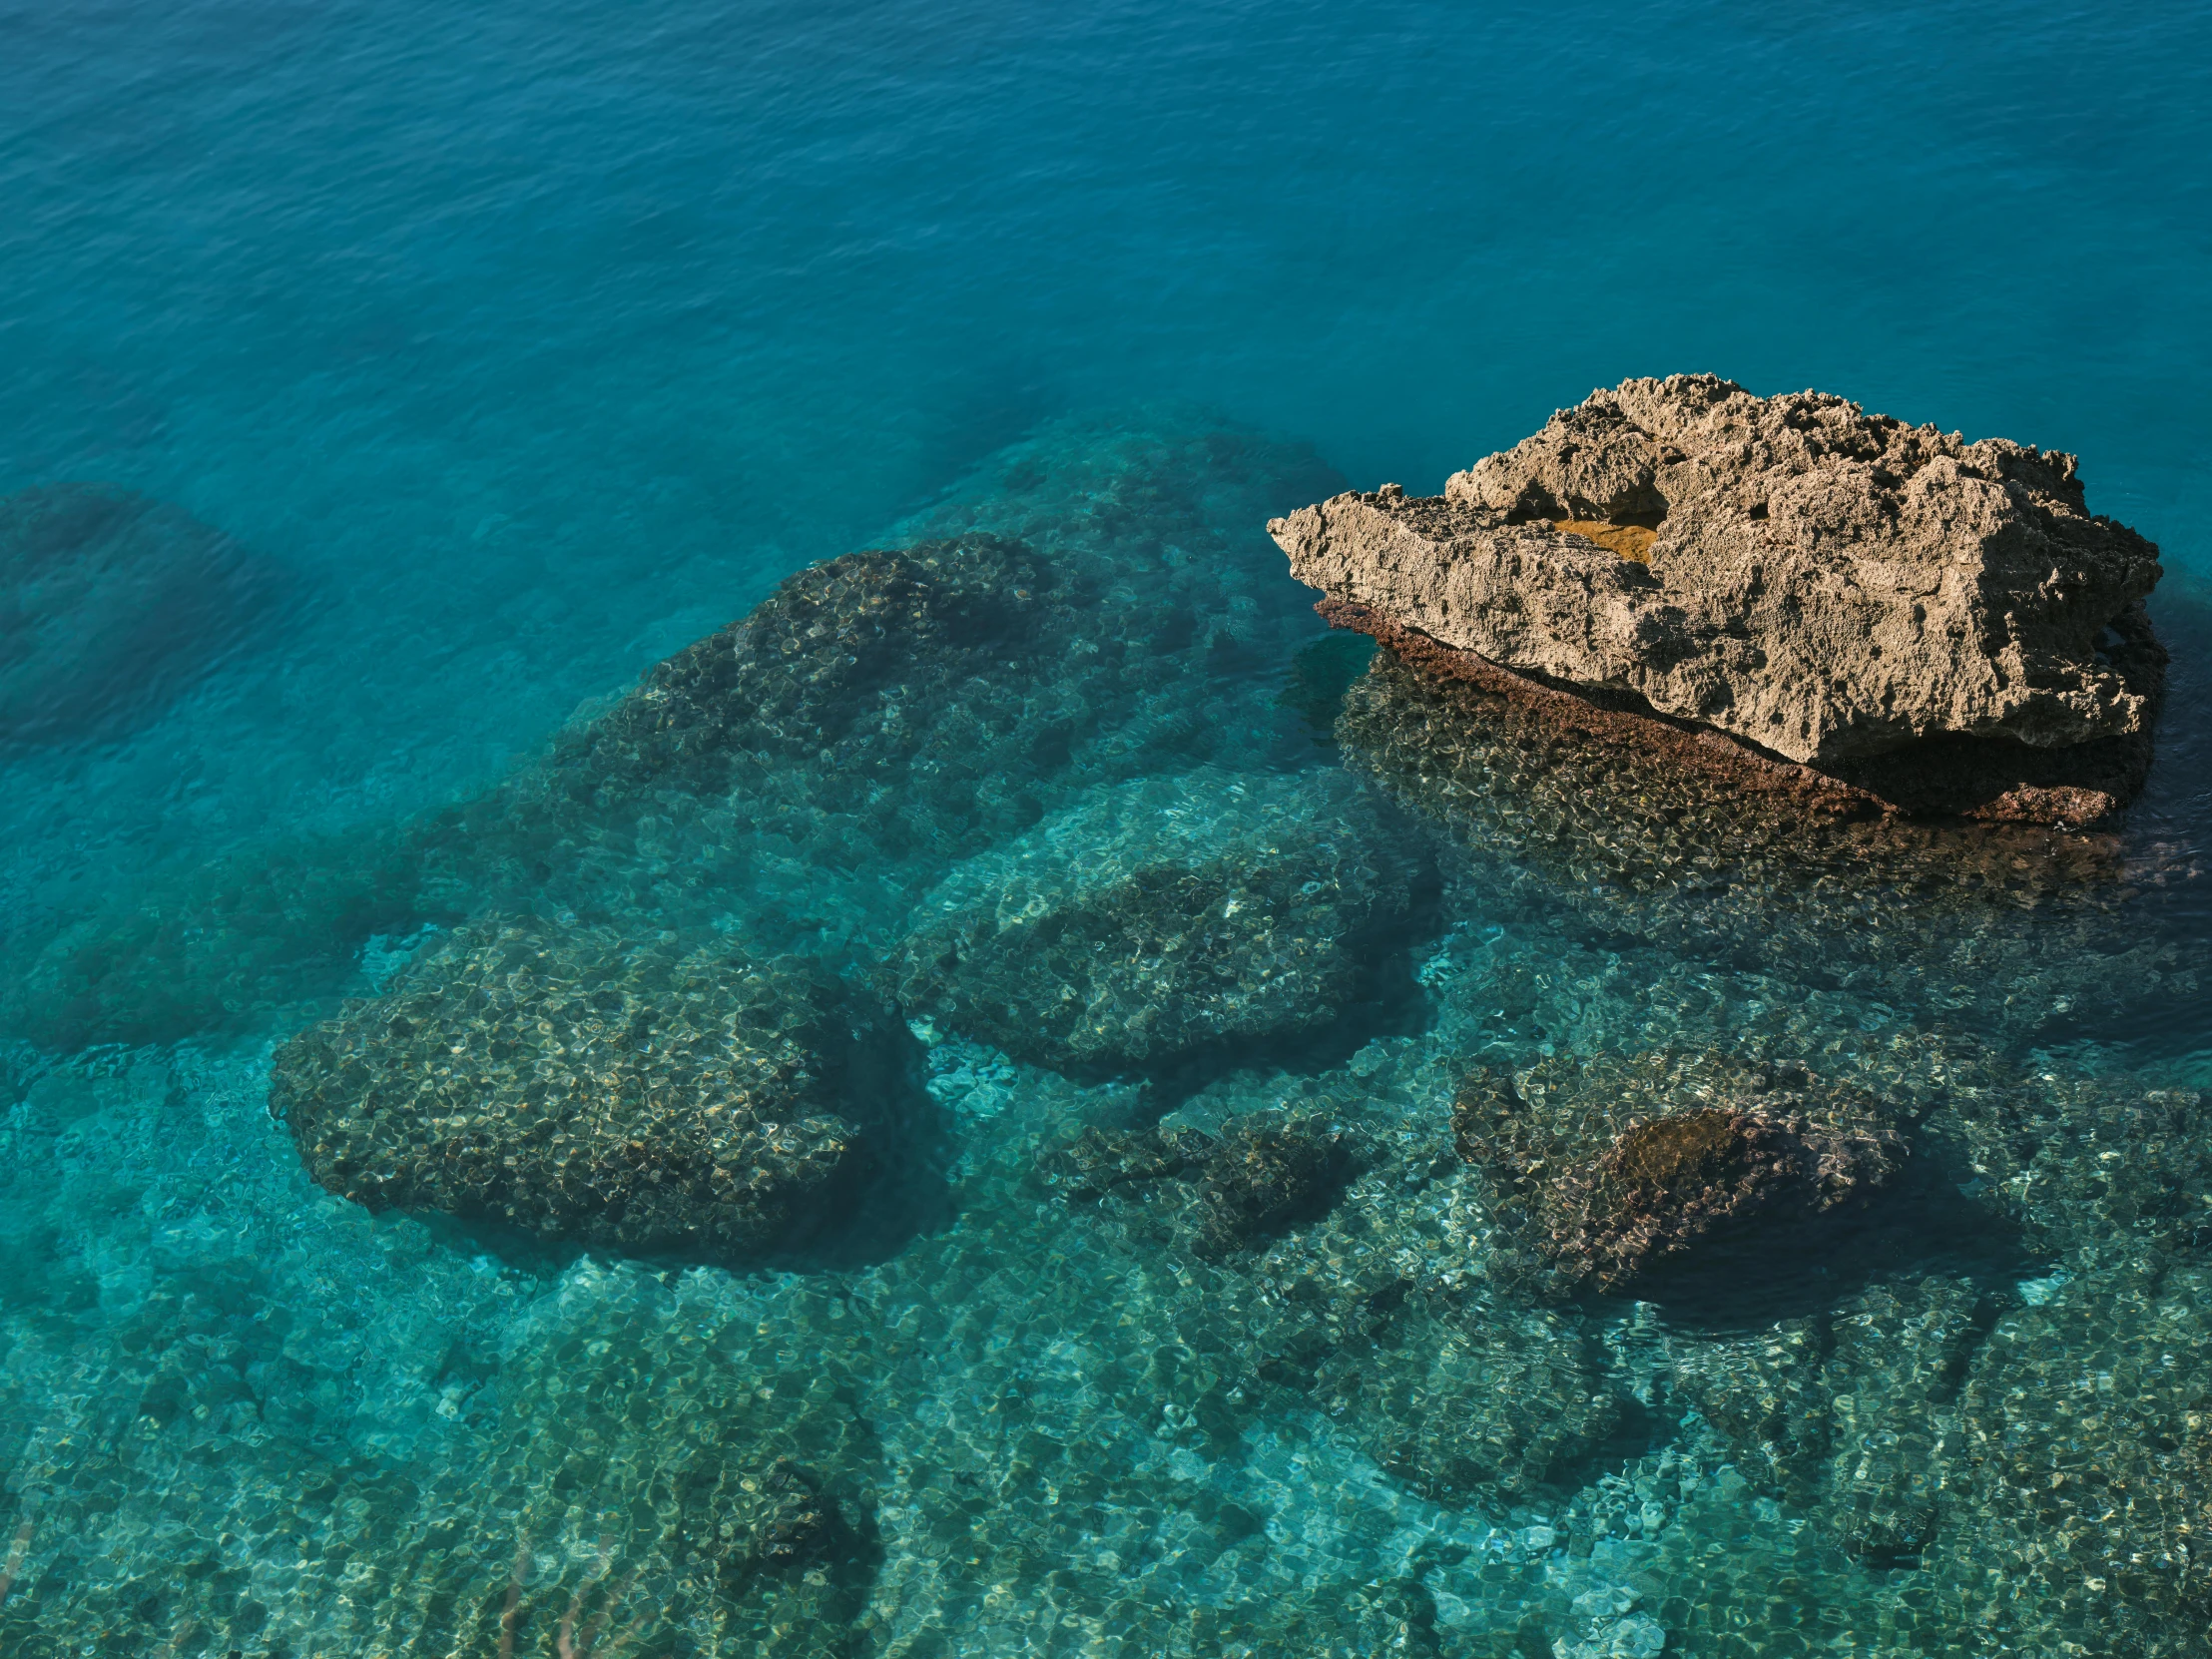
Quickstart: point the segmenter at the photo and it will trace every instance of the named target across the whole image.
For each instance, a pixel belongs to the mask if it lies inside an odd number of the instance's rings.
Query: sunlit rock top
[[[1269,524],[1299,580],[1450,646],[1575,690],[1639,697],[1654,713],[1708,724],[1793,761],[1819,764],[1882,753],[1937,733],[2004,738],[2047,749],[2141,732],[2153,716],[2154,691],[2114,662],[2123,645],[2150,637],[2140,603],[2161,576],[2156,547],[2128,528],[2087,511],[2074,457],[1995,438],[1969,442],[1815,391],[1760,398],[1715,375],[1678,375],[1601,389],[1515,446],[1450,477],[1441,497],[1345,493]]]

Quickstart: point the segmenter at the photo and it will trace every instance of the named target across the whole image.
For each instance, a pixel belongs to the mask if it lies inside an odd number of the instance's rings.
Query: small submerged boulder
[[[753,958],[726,941],[687,950],[665,940],[634,941],[611,929],[491,918],[435,942],[380,998],[349,1002],[338,1015],[293,1037],[276,1056],[271,1109],[287,1122],[311,1174],[321,1185],[372,1210],[437,1211],[552,1238],[628,1251],[742,1260],[797,1243],[847,1218],[899,1087],[894,1057],[807,964]]]
[[[1906,1148],[1875,1099],[1795,1073],[1738,1068],[1716,1058],[1651,1055],[1634,1060],[1546,1061],[1522,1079],[1488,1066],[1470,1072],[1453,1103],[1453,1130],[1460,1156],[1486,1176],[1509,1278],[1519,1277],[1550,1294],[1640,1294],[1718,1265],[1752,1242],[1762,1248],[1803,1246],[1827,1223],[1862,1209],[1902,1168]]]
[[[1325,592],[1324,613],[1418,658],[1429,671],[1529,695],[1558,688],[1649,722],[1651,740],[1734,785],[1759,763],[1808,766],[1852,794],[1907,811],[2081,822],[2110,811],[2141,787],[2165,664],[2141,603],[2161,576],[2155,546],[2086,508],[2073,457],[1993,438],[1970,443],[1812,391],[1763,399],[1712,375],[1680,375],[1601,390],[1517,446],[1450,478],[1443,496],[1414,499],[1396,487],[1336,497],[1270,523],[1298,578]],[[1725,736],[1702,758],[1682,730]]]
[[[211,673],[266,626],[281,591],[276,572],[227,535],[175,507],[132,491],[98,484],[68,483],[28,489],[0,499],[0,752],[115,740],[152,719],[176,696]]]
[[[1334,770],[1281,778],[1206,770],[1111,788],[1002,847],[966,861],[925,897],[896,962],[898,999],[908,1015],[982,1039],[1019,1058],[1065,1070],[1144,1067],[1217,1044],[1318,1031],[1373,994],[1377,960],[1401,941],[1421,877],[1418,863],[1356,781]]]
[[[1190,1127],[1116,1131],[1093,1126],[1040,1157],[1038,1171],[1046,1185],[1074,1199],[1096,1200],[1115,1193],[1150,1197],[1169,1220],[1169,1231],[1212,1257],[1226,1256],[1324,1214],[1352,1174],[1354,1158],[1347,1136],[1322,1121],[1284,1114],[1260,1113],[1237,1119],[1215,1137]]]

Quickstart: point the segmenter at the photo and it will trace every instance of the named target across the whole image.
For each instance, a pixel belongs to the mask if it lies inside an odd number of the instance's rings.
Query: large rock
[[[257,637],[280,591],[276,573],[228,536],[170,505],[111,486],[72,483],[28,489],[0,500],[0,751],[113,740],[156,716],[165,704]]]
[[[1460,1156],[1480,1171],[1489,1187],[1498,1279],[1551,1296],[1586,1289],[1655,1299],[1670,1287],[1723,1273],[1738,1280],[1798,1251],[1887,1188],[1905,1161],[1905,1148],[1882,1103],[1851,1088],[1819,1081],[1802,1072],[1741,1066],[1715,1055],[1655,1053],[1630,1059],[1545,1060],[1520,1077],[1488,1065],[1472,1070],[1454,1101],[1453,1128]]]
[[[899,1001],[910,1016],[986,1040],[1018,1058],[1079,1070],[1149,1065],[1215,1044],[1316,1031],[1370,995],[1374,960],[1393,946],[1412,905],[1417,868],[1355,780],[1334,771],[1292,777],[1241,776],[1210,770],[1107,790],[1005,846],[964,862],[924,899],[897,963]]]
[[[1610,706],[1731,735],[1771,758],[1810,764],[1904,807],[1961,811],[1952,777],[1964,767],[2025,770],[2015,783],[2064,788],[2038,752],[2066,751],[2102,791],[2140,787],[2140,746],[2155,713],[2164,662],[2140,603],[2160,577],[2156,548],[2129,529],[2087,512],[2073,457],[1994,439],[1969,443],[1812,392],[1762,399],[1714,376],[1630,380],[1556,416],[1539,434],[1450,478],[1442,497],[1347,493],[1270,523],[1297,576],[1337,602],[1333,619],[1398,644],[1409,636]],[[1918,766],[1883,759],[1934,741],[1942,753]],[[2081,816],[2077,801],[2040,816]]]
[[[726,1260],[758,1256],[845,1221],[879,1135],[894,1122],[895,1067],[854,1029],[830,986],[801,965],[752,959],[728,943],[683,952],[660,941],[633,942],[609,929],[487,919],[434,944],[383,997],[358,1001],[286,1043],[275,1060],[271,1108],[288,1123],[310,1173],[323,1186],[372,1210],[438,1211],[589,1245]]]

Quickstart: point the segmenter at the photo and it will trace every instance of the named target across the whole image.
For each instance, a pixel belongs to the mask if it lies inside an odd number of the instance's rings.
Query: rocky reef
[[[922,900],[898,958],[897,997],[908,1013],[1048,1065],[1095,1070],[1158,1064],[1201,1049],[1313,1031],[1335,1023],[1351,1004],[1376,997],[1376,962],[1400,944],[1421,874],[1418,855],[1354,779],[1336,770],[1283,776],[1237,775],[1210,768],[1107,790],[999,848],[962,863]]]
[[[284,586],[274,567],[178,508],[113,486],[71,483],[32,488],[0,499],[0,753],[114,740],[156,716],[166,704],[252,641],[269,622]]]
[[[429,945],[391,989],[291,1038],[275,1060],[270,1108],[288,1124],[310,1173],[325,1187],[372,1210],[436,1211],[577,1243],[729,1261],[756,1257],[847,1222],[870,1160],[895,1152],[901,1082],[895,1052],[807,964],[754,958],[724,940],[685,950],[665,940],[632,941],[608,929],[485,920]]]
[[[1679,375],[1601,390],[1514,448],[1452,476],[1442,497],[1412,498],[1397,487],[1339,496],[1270,523],[1298,578],[1328,595],[1326,614],[1422,660],[1424,668],[1512,697],[1558,687],[1632,720],[1650,744],[1733,789],[1797,791],[1818,811],[1861,804],[1920,813],[2081,824],[2107,815],[2141,789],[2166,664],[2141,603],[2161,575],[2155,546],[2086,509],[2073,457],[1994,439],[1970,443],[1815,392],[1760,398],[1711,375]]]
[[[1404,627],[1384,646],[1320,627],[1256,524],[1334,486],[1296,451],[1230,432],[1066,425],[1018,447],[874,547],[804,570],[444,812],[322,839],[273,837],[62,931],[0,986],[0,1649],[111,1655],[353,1652],[946,1658],[993,1654],[1610,1659],[1820,1652],[2195,1656],[2212,1610],[2199,1555],[2212,1507],[2202,1377],[2212,1362],[2212,1085],[2200,1046],[2201,690],[2177,649],[2174,734],[2148,796],[2110,830],[1914,819],[1853,771],[1915,750],[1801,766],[1602,689],[1549,684]],[[1550,504],[1607,558],[1656,553],[1669,526],[1600,520],[1611,498],[1569,480]],[[2190,614],[2168,590],[2159,620],[2181,646]]]

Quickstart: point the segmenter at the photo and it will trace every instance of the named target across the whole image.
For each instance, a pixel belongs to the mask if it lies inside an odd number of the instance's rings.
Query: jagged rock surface
[[[725,942],[682,953],[662,943],[635,944],[608,929],[488,920],[434,944],[384,997],[348,1003],[337,1016],[292,1038],[276,1055],[271,1097],[319,1184],[373,1210],[434,1210],[588,1244],[735,1259],[766,1252],[837,1220],[870,1155],[864,1119],[885,1117],[893,1082],[876,1056],[865,1057],[828,985],[799,965],[755,961]]]
[[[1936,735],[1999,738],[2040,749],[2140,735],[2153,717],[2161,662],[2140,605],[2160,576],[2156,547],[2129,529],[2087,512],[2073,457],[1994,438],[1973,442],[1866,412],[1841,398],[1809,391],[1763,399],[1710,374],[1629,380],[1555,416],[1539,433],[1451,478],[1442,497],[1347,493],[1270,523],[1300,580],[1454,648],[1589,693],[1630,696],[1658,715],[1702,723],[1796,762],[1824,765],[1879,755]]]
[[[1220,1042],[1318,1029],[1366,994],[1371,956],[1411,907],[1416,869],[1353,779],[1328,771],[1291,778],[1243,777],[1205,769],[1180,778],[1147,780],[1107,792],[993,852],[968,860],[925,898],[898,962],[898,1000],[907,1013],[990,1042],[1011,1054],[1065,1069],[1143,1064]]]

